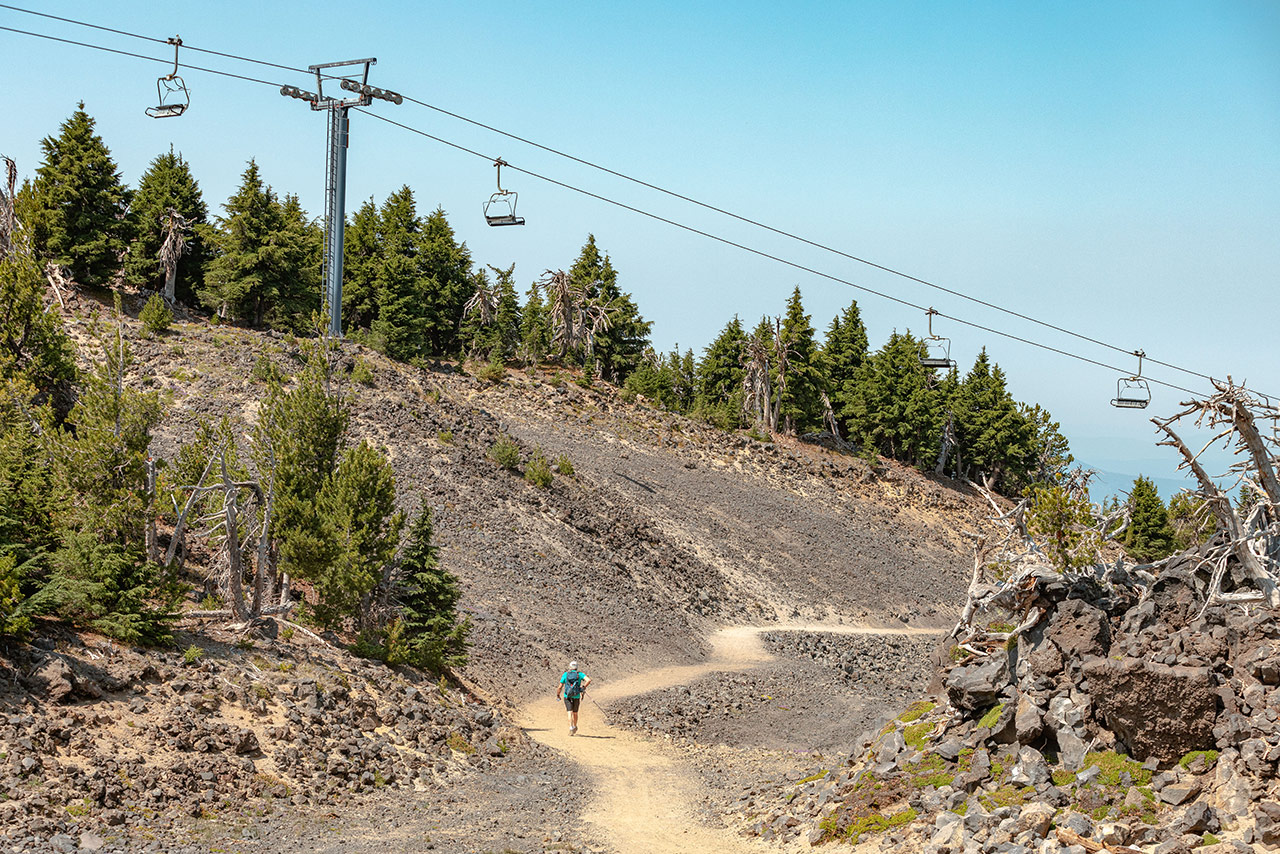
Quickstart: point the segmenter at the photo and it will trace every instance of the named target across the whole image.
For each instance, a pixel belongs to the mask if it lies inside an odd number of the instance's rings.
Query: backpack
[[[583,680],[583,674],[579,671],[566,671],[564,692],[564,696],[569,699],[574,699],[580,697],[583,692],[582,684]]]

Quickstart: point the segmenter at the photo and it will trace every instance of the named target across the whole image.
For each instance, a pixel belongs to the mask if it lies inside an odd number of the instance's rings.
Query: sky
[[[1280,238],[1280,5],[1268,0],[1029,3],[1014,2],[452,3],[213,2],[200,4],[26,0],[13,5],[159,39],[180,34],[185,44],[292,67],[374,56],[369,82],[432,105],[375,103],[369,111],[452,143],[441,143],[364,114],[352,114],[346,208],[412,186],[422,213],[441,206],[477,265],[514,266],[520,291],[548,269],[568,268],[591,233],[648,320],[657,349],[703,349],[736,313],[747,325],[782,312],[795,286],[818,331],[856,299],[875,349],[894,331],[927,332],[925,306],[984,328],[934,318],[963,373],[982,348],[1002,367],[1016,399],[1042,404],[1060,422],[1078,460],[1106,473],[1095,494],[1128,487],[1138,473],[1156,478],[1166,498],[1182,481],[1173,451],[1157,447],[1151,417],[1173,415],[1207,380],[1151,363],[1154,359],[1217,378],[1228,375],[1280,400]],[[235,190],[250,157],[277,193],[295,193],[315,217],[324,207],[325,115],[278,93],[280,83],[314,89],[314,77],[183,49],[179,61],[265,80],[270,86],[181,67],[192,105],[179,119],[146,118],[173,52],[164,45],[0,8],[0,25],[162,58],[166,65],[0,30],[0,52],[20,75],[6,90],[0,149],[29,177],[41,163],[41,146],[82,100],[130,186],[170,145],[187,159],[215,213]],[[442,110],[1090,339],[1082,340],[693,205],[454,117]],[[487,228],[480,208],[495,188],[494,157],[530,174],[503,169],[503,186],[518,192],[523,228]],[[1110,407],[1118,379],[1137,370],[1137,349],[1147,354],[1143,375],[1187,390],[1154,385],[1148,410]],[[1017,337],[1065,351],[1105,367],[1023,343]],[[1224,470],[1230,455],[1210,454],[1211,470]]]

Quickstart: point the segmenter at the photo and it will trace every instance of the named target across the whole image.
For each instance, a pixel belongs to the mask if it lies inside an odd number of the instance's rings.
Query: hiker
[[[560,678],[557,697],[563,699],[568,716],[569,730],[569,736],[576,735],[579,708],[582,696],[592,680],[578,669],[577,661],[571,661],[568,670],[564,672]]]

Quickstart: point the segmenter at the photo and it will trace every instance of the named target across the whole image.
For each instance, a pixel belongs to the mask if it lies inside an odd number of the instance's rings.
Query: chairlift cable
[[[842,284],[918,311],[928,311],[926,307],[764,251],[572,185],[506,162],[507,168],[628,211],[819,277]],[[991,334],[1041,349],[1099,367],[1128,375],[1128,370],[1027,338],[1005,332],[941,312],[935,312],[936,316]],[[381,115],[359,108],[352,108],[369,116],[474,156],[492,162],[493,157]],[[1154,378],[1146,378],[1151,382],[1196,396],[1196,391]]]
[[[168,65],[174,61],[170,58],[160,58],[95,44],[4,26],[0,26],[0,31],[5,31],[96,50],[129,57],[162,63]],[[279,83],[220,70],[185,63],[181,63],[181,67],[212,74],[275,87],[280,87]]]
[[[167,40],[79,20],[15,6],[8,4],[0,3],[0,8],[43,17],[71,24],[90,28],[161,44],[168,44]],[[188,50],[302,74],[311,75],[315,74],[310,69],[299,68],[245,56],[190,45],[184,42],[182,46]],[[321,75],[326,79],[342,79],[333,75]],[[197,70],[209,70],[187,65],[187,67]]]
[[[404,99],[460,120],[637,184],[892,274],[1097,345],[1127,354],[1132,351],[1045,322],[807,239],[663,188],[435,106],[406,95]],[[507,164],[509,168],[554,185],[706,238],[919,311],[927,311],[926,307],[784,258],[520,167]],[[938,316],[977,330],[1018,342],[1104,369],[1127,375],[1128,370],[1044,343],[937,311]],[[0,25],[0,30],[149,61],[168,63],[172,61],[100,45]],[[492,163],[493,157],[361,108],[354,108],[362,113]],[[168,45],[164,40],[0,3],[0,7]],[[183,63],[184,68],[278,88],[279,83],[221,70]],[[188,46],[184,41],[183,48],[300,73],[310,71],[237,55]],[[1149,363],[1211,381],[1212,376],[1146,356]],[[1151,383],[1193,395],[1198,392],[1163,380],[1147,377]],[[1275,396],[1252,390],[1266,397]]]

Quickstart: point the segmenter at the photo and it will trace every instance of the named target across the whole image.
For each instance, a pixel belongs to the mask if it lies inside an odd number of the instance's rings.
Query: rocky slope
[[[33,643],[7,649],[0,662],[0,838],[14,851],[247,849],[258,836],[307,839],[296,850],[320,850],[320,827],[338,824],[333,850],[385,850],[389,816],[439,815],[431,840],[405,840],[405,850],[576,850],[583,796],[572,766],[510,725],[507,704],[554,692],[554,678],[572,656],[602,682],[642,667],[699,660],[714,626],[787,620],[866,621],[903,626],[943,626],[952,622],[971,558],[961,531],[983,524],[984,507],[962,488],[893,466],[874,474],[860,461],[805,443],[768,444],[619,400],[608,387],[583,388],[559,372],[511,372],[498,384],[483,383],[450,364],[398,365],[350,342],[343,344],[339,386],[353,401],[353,433],[384,447],[395,468],[403,507],[415,512],[421,496],[433,510],[443,565],[463,580],[463,608],[475,622],[470,665],[446,685],[363,661],[285,624],[269,620],[248,636],[227,633],[216,621],[184,620],[175,651],[131,650],[98,638],[42,627]],[[730,807],[745,783],[795,765],[798,750],[847,750],[852,732],[882,723],[928,681],[915,640],[882,650],[869,642],[783,634],[769,642],[792,666],[688,687],[712,705],[746,711],[732,721],[705,714],[684,720],[678,734],[696,749],[731,751],[706,763],[716,814]],[[153,340],[131,320],[125,328],[137,360],[131,382],[162,391],[167,414],[153,450],[168,459],[200,419],[229,416],[240,431],[253,421],[264,387],[254,368],[268,362],[286,377],[300,369],[299,341],[192,320]],[[513,437],[527,460],[537,448],[573,467],[543,490],[488,459],[494,442]],[[808,716],[752,697],[782,697],[795,683],[794,670],[811,684]],[[661,696],[610,713],[652,730],[670,726],[670,716],[645,713]],[[84,339],[92,306],[82,299],[68,323]],[[786,716],[805,721],[780,739],[778,721]]]
[[[793,786],[771,789],[755,833],[767,837],[802,837],[815,844],[843,839],[863,850],[1023,854],[1068,851],[1151,852],[1169,854],[1274,850],[1280,843],[1277,761],[1280,757],[1280,625],[1270,610],[1204,605],[1204,586],[1190,558],[1151,579],[1114,572],[1071,580],[1046,568],[1033,576],[1023,601],[1046,615],[1037,625],[988,655],[941,654],[943,693],[909,708],[837,769],[821,769],[797,791]]]

